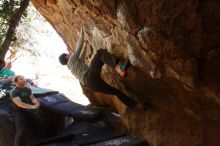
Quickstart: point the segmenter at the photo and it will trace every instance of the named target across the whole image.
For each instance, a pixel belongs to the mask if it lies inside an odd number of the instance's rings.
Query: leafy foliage
[[[35,36],[41,34],[45,35],[48,33],[42,30],[42,24],[43,24],[45,20],[34,7],[34,6],[30,4],[27,10],[26,15],[27,16],[22,18],[20,23],[16,30],[16,37],[18,38],[17,41],[13,42],[12,44],[13,48],[17,49],[17,51],[21,51],[26,53],[30,55],[28,56],[33,56],[37,57],[37,56],[41,55],[37,49],[38,44],[38,40]]]
[[[47,26],[45,28],[46,21],[34,7],[30,2],[30,4],[26,10],[23,14],[18,26],[17,25],[16,30],[13,36],[11,44],[9,50],[12,55],[14,52],[18,52],[14,54],[16,54],[19,52],[26,55],[30,56],[34,56],[37,57],[42,55],[38,49],[39,49],[39,38],[50,37],[51,35],[49,31],[48,33]],[[9,26],[10,21],[13,15],[20,6],[21,4],[21,0],[0,0],[0,43],[2,44]]]
[[[5,36],[6,33],[9,25],[10,20],[15,11],[19,8],[21,1],[19,0],[1,0],[0,3],[0,44],[2,44],[4,40]],[[13,36],[13,42],[15,42],[17,40],[15,34]],[[26,16],[26,13],[23,15]]]

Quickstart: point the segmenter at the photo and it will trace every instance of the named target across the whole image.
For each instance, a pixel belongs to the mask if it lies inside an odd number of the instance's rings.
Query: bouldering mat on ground
[[[144,141],[146,140],[142,140],[129,136],[121,136],[123,137],[119,137],[115,138],[105,141],[93,144],[87,145],[84,146],[149,146],[148,142]]]
[[[92,119],[96,117],[100,114],[100,111],[98,109],[86,106],[84,106],[80,104],[74,102],[70,100],[62,94],[56,93],[48,95],[46,95],[42,96],[42,95],[38,97],[38,98],[43,106],[48,109],[53,110],[62,114],[64,114],[68,116],[75,118],[75,120],[88,120]]]
[[[30,86],[30,88],[32,92],[33,95],[37,96],[48,95],[52,94],[59,93],[58,91],[54,91],[49,89],[46,89],[38,87]]]

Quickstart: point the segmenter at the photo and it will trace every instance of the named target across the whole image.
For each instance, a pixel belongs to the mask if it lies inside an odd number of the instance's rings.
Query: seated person
[[[1,77],[5,77],[5,76],[9,77],[10,76],[14,76],[15,74],[15,72],[11,70],[12,64],[11,62],[6,62],[6,63],[3,69],[1,70],[0,75]]]
[[[23,139],[25,134],[27,119],[27,117],[34,117],[33,109],[34,110],[40,108],[40,102],[34,97],[30,88],[26,86],[26,79],[22,76],[19,75],[14,77],[14,82],[16,86],[13,90],[11,90],[10,94],[12,101],[13,105],[13,109],[12,114],[15,122],[15,126],[16,130],[15,137],[14,146],[25,146],[24,139]]]

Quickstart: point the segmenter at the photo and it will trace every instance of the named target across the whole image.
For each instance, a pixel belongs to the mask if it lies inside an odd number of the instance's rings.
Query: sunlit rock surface
[[[170,0],[80,0],[32,0],[34,5],[56,30],[70,48],[74,49],[81,26],[85,28],[86,35],[92,47],[87,47],[87,61],[88,63],[98,48],[106,48],[110,52],[130,59],[132,66],[129,70],[129,76],[123,79],[116,75],[114,71],[108,67],[104,68],[102,73],[103,77],[108,83],[130,95],[138,102],[149,102],[152,106],[146,111],[128,111],[116,97],[95,93],[83,87],[85,93],[91,102],[98,105],[103,105],[112,109],[116,109],[121,113],[124,123],[130,131],[135,135],[146,139],[150,142],[152,146],[215,146],[220,145],[220,81],[220,7],[220,0],[188,0],[184,1]]]

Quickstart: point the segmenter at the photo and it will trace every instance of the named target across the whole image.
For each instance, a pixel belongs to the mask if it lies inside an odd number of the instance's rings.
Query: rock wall
[[[93,92],[82,86],[86,94],[92,103],[105,106],[119,111],[122,116],[123,122],[131,133],[148,140],[152,146],[215,146],[220,145],[220,141],[219,137],[220,133],[220,67],[220,4],[220,0],[186,0],[182,1],[176,0],[31,0],[34,5],[51,24],[69,47],[74,49],[78,36],[81,27],[85,27],[86,37],[91,46],[87,48],[87,62],[89,62],[98,48],[106,48],[110,52],[114,54],[129,58],[132,65],[129,70],[129,74],[127,78],[120,78],[110,67],[104,66],[102,74],[106,82],[130,95],[138,102],[147,102],[151,105],[147,111],[135,110],[127,110],[124,106],[116,97]]]

